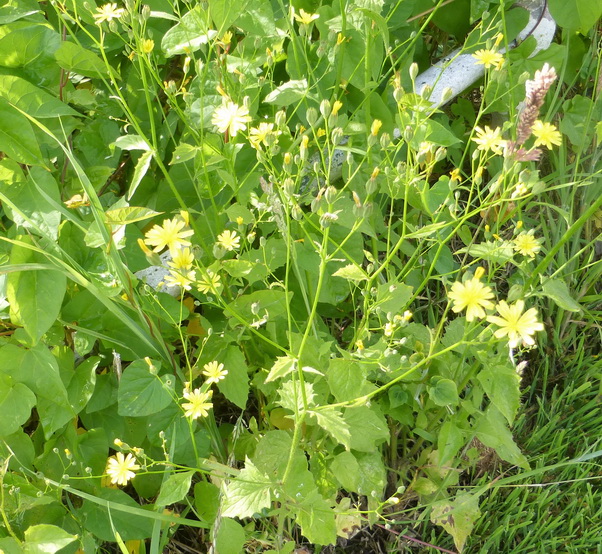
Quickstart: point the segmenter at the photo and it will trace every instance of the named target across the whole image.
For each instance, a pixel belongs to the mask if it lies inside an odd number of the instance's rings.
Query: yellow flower
[[[231,42],[233,35],[234,34],[230,31],[226,31],[223,35],[221,39],[221,43],[225,46],[229,45]]]
[[[372,123],[370,132],[372,136],[377,136],[379,131],[382,126],[382,121],[375,119]]]
[[[498,126],[494,131],[488,125],[483,128],[476,126],[475,130],[478,137],[471,139],[478,144],[478,149],[486,152],[490,150],[497,154],[502,154],[502,149],[505,145],[505,141],[501,137],[501,130]]]
[[[185,417],[189,417],[193,419],[196,419],[200,417],[207,417],[209,411],[213,406],[212,402],[208,402],[212,396],[212,391],[203,394],[200,389],[196,389],[192,392],[184,389],[183,398],[189,401],[182,404],[182,407],[185,411]]]
[[[486,69],[493,67],[499,69],[503,65],[504,59],[502,55],[494,50],[481,49],[475,52],[472,56],[477,60],[476,63],[484,65]]]
[[[217,383],[221,380],[223,380],[228,373],[228,370],[224,370],[224,364],[216,361],[212,361],[204,365],[203,374],[207,377],[206,382],[208,384]]]
[[[222,248],[228,251],[232,251],[240,247],[240,238],[235,231],[226,230],[217,237],[217,244]]]
[[[514,245],[513,247],[515,251],[525,256],[530,256],[528,257],[534,258],[536,254],[541,250],[541,243],[540,239],[536,239],[533,235],[533,231],[532,230],[528,232],[523,232],[518,235],[513,241]]]
[[[211,293],[217,293],[217,289],[221,286],[220,280],[220,276],[212,271],[207,269],[207,277],[201,277],[198,282],[197,285],[200,291],[206,294]]]
[[[113,484],[125,486],[129,480],[135,477],[135,471],[140,469],[140,467],[136,462],[136,458],[129,452],[125,458],[123,452],[119,452],[114,456],[109,458],[107,464],[106,472]]]
[[[174,269],[179,270],[187,270],[191,269],[194,261],[194,256],[192,253],[190,248],[183,248],[172,254],[172,260],[168,262],[168,266]]]
[[[341,101],[337,100],[333,103],[333,104],[331,112],[331,115],[337,115],[343,104]]]
[[[171,270],[169,274],[165,276],[165,285],[172,287],[178,286],[187,291],[191,290],[192,283],[196,280],[196,274],[194,270],[190,271],[186,271],[182,272]]]
[[[248,107],[243,106],[239,106],[233,102],[228,100],[215,110],[211,121],[213,125],[217,126],[219,133],[227,133],[234,138],[238,132],[246,129],[246,124],[252,119],[249,115]]]
[[[504,301],[500,301],[496,308],[500,316],[488,316],[486,320],[500,327],[494,334],[498,339],[508,335],[510,348],[516,348],[521,341],[525,345],[534,345],[535,341],[532,336],[536,332],[544,329],[543,324],[537,320],[537,312],[535,308],[531,308],[523,314],[524,305],[524,301],[520,300],[510,306]]]
[[[110,22],[114,19],[118,19],[122,16],[125,11],[125,8],[117,8],[117,3],[108,3],[97,9],[97,13],[93,15],[96,24],[99,25],[106,21]]]
[[[309,25],[311,22],[319,18],[319,14],[313,14],[305,12],[305,10],[301,9],[299,11],[299,15],[295,14],[294,15],[295,19],[300,23],[305,25]]]
[[[154,41],[151,39],[146,39],[142,41],[141,47],[142,53],[146,54],[150,54],[153,51],[154,47]]]
[[[552,145],[562,145],[562,135],[553,124],[536,120],[532,127],[532,132],[536,139],[534,145],[535,146],[545,145],[548,149],[552,149]]]
[[[493,309],[494,305],[490,300],[495,296],[490,287],[483,285],[477,276],[465,282],[455,282],[452,286],[447,298],[453,301],[452,311],[458,313],[466,309],[466,320],[470,322],[477,318],[482,318],[486,316],[484,309]]]
[[[450,172],[450,179],[453,181],[460,181],[461,177],[461,173],[459,168],[456,168]]]
[[[274,124],[272,123],[261,122],[257,128],[251,128],[249,134],[249,141],[252,147],[258,150],[262,142],[265,146],[269,146],[266,140],[269,135],[273,134]]]
[[[183,230],[186,226],[186,222],[177,216],[172,219],[168,219],[164,221],[162,226],[156,225],[145,234],[145,243],[154,247],[154,252],[160,252],[163,248],[168,247],[173,256],[180,248],[191,245],[190,241],[185,239],[193,234],[193,230],[188,229]]]

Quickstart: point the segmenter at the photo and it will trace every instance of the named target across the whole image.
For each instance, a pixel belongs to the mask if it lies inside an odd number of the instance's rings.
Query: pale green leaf
[[[287,106],[300,101],[307,97],[314,98],[314,96],[309,93],[308,83],[306,79],[300,80],[292,80],[285,83],[276,88],[265,97],[264,102],[280,106]]]
[[[486,446],[494,449],[501,458],[509,462],[525,469],[529,469],[529,463],[514,441],[511,433],[507,426],[505,419],[501,412],[494,406],[490,406],[484,414],[479,415],[476,419],[475,433],[477,438]]]
[[[578,302],[574,300],[570,293],[569,289],[565,282],[558,279],[548,279],[543,282],[542,289],[542,294],[554,301],[557,306],[564,310],[572,312],[580,312],[582,309]]]
[[[108,75],[107,69],[102,59],[88,49],[69,41],[63,41],[54,54],[57,64],[64,69],[87,77],[98,78],[104,77]]]
[[[269,382],[285,376],[292,372],[296,370],[297,360],[289,356],[277,357],[268,375],[265,380],[265,382]]]
[[[25,554],[51,554],[57,552],[77,539],[77,536],[68,533],[56,525],[41,524],[30,526],[24,533],[25,542],[23,546]]]
[[[161,47],[167,57],[170,57],[181,54],[192,54],[217,35],[217,31],[209,29],[208,22],[208,16],[205,10],[199,5],[183,16],[179,23],[167,31],[163,37]]]
[[[27,422],[31,414],[31,409],[36,405],[36,398],[34,394],[28,387],[21,383],[15,383],[11,376],[0,373],[0,413],[4,414],[0,420],[0,437],[5,437],[14,433],[20,429],[20,426]]]
[[[167,506],[183,500],[187,495],[191,485],[191,480],[196,471],[186,471],[184,472],[174,473],[165,480],[162,485],[155,503],[158,506]]]
[[[119,383],[118,400],[118,415],[137,417],[158,413],[172,402],[172,394],[174,386],[174,378],[170,375],[157,376],[158,366],[152,371],[145,360],[136,360],[126,368]],[[152,362],[158,365],[159,362]]]
[[[497,408],[504,416],[510,425],[512,424],[520,405],[520,379],[515,369],[507,366],[498,365],[493,367],[482,370],[477,377],[488,397]]]
[[[219,361],[223,363],[228,373],[224,379],[218,383],[218,387],[221,393],[231,402],[240,408],[245,409],[247,403],[249,392],[249,381],[248,368],[243,354],[238,346],[229,345],[227,348],[224,356],[219,358]]]
[[[431,520],[433,523],[441,526],[453,537],[455,545],[458,551],[462,552],[466,541],[480,515],[478,496],[467,493],[461,493],[452,501],[448,500],[444,500],[436,502],[432,505]]]
[[[236,479],[231,480],[226,486],[224,495],[222,516],[227,517],[237,517],[241,518],[250,517],[266,508],[271,507],[271,489],[272,485],[270,479],[261,473],[247,457],[244,468]]]
[[[350,448],[350,434],[348,425],[344,419],[340,409],[328,405],[315,408],[308,412],[308,413],[316,418],[318,425],[326,431],[337,441],[348,449]]]
[[[339,277],[355,282],[360,282],[363,280],[367,280],[368,276],[364,272],[359,266],[353,264],[349,264],[334,272],[333,276]]]
[[[351,436],[350,444],[352,449],[364,452],[372,452],[376,447],[389,439],[389,429],[386,421],[382,415],[377,411],[376,407],[358,406],[360,407],[348,408],[345,411],[344,418],[349,428]]]

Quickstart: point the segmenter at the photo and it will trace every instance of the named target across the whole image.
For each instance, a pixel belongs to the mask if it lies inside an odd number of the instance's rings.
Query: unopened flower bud
[[[417,78],[419,67],[418,69],[418,64],[414,62],[410,65],[409,70],[409,74],[412,81],[413,81]]]
[[[388,148],[391,144],[391,138],[389,134],[390,133],[382,133],[381,137],[380,138],[380,144],[382,149],[384,149]]]
[[[306,114],[306,119],[309,125],[312,127],[314,126],[316,122],[318,117],[316,109],[312,107],[311,107],[307,109]]]
[[[335,187],[331,185],[331,186],[327,187],[324,196],[326,200],[329,204],[333,204],[335,201],[338,193]]]
[[[322,116],[326,119],[328,118],[331,113],[331,106],[329,100],[325,99],[320,103],[320,105],[319,109]]]
[[[275,118],[274,119],[277,127],[284,127],[286,124],[286,113],[284,110],[280,110],[275,114]]]
[[[447,152],[446,148],[443,147],[439,147],[435,152],[434,158],[435,162],[439,162],[445,159]]]
[[[442,90],[441,101],[444,104],[451,100],[454,95],[454,93],[451,87],[445,87],[443,91]]]
[[[331,135],[331,140],[332,142],[335,146],[339,144],[343,137],[343,129],[339,127],[335,127],[332,132]]]

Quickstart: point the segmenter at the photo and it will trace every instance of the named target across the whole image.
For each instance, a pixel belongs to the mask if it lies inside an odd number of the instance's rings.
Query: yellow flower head
[[[200,417],[207,417],[209,410],[213,408],[213,403],[209,402],[212,396],[212,390],[205,393],[201,392],[200,389],[195,389],[194,391],[184,390],[183,395],[184,399],[189,401],[183,403],[182,406],[185,412],[185,417],[189,417],[192,419],[196,419]]]
[[[194,261],[194,256],[190,248],[183,248],[172,254],[172,260],[168,262],[168,266],[174,269],[179,270],[187,270],[191,269]]]
[[[335,115],[336,116],[343,105],[343,104],[341,101],[337,100],[335,101],[334,101],[331,112],[331,115]]]
[[[319,14],[313,14],[305,12],[305,10],[301,9],[299,11],[299,15],[295,14],[294,13],[294,17],[296,20],[298,22],[305,25],[308,25],[313,21],[319,18]]]
[[[203,374],[207,377],[206,382],[208,384],[217,383],[221,380],[223,380],[228,373],[228,371],[224,369],[224,364],[216,361],[212,361],[204,365]]]
[[[458,313],[466,309],[466,320],[470,322],[477,318],[485,318],[485,309],[493,309],[494,305],[490,300],[495,296],[491,288],[482,284],[477,276],[476,276],[465,282],[455,282],[452,286],[448,294],[448,298],[453,302],[452,311]]]
[[[201,277],[198,281],[197,285],[200,291],[206,294],[211,293],[216,294],[219,287],[221,287],[220,279],[221,279],[219,275],[208,269],[206,277]]]
[[[125,486],[129,480],[135,477],[135,471],[140,469],[140,467],[136,462],[136,458],[129,452],[125,458],[123,452],[117,452],[116,455],[109,458],[107,464],[106,472],[113,484]]]
[[[382,126],[382,121],[377,119],[376,119],[372,122],[371,126],[371,130],[370,131],[372,136],[377,136]]]
[[[481,150],[486,152],[490,150],[496,154],[502,154],[502,149],[505,145],[505,140],[502,139],[501,134],[501,129],[497,128],[493,131],[488,125],[483,128],[477,126],[475,129],[477,136],[472,139],[477,145],[478,150]]]
[[[493,67],[500,69],[504,62],[504,59],[502,55],[494,50],[486,49],[482,49],[475,52],[472,56],[477,60],[476,63],[484,65],[486,69]]]
[[[232,251],[240,247],[240,236],[234,231],[226,230],[218,236],[217,239],[217,244],[222,248],[228,251]]]
[[[261,122],[257,128],[251,128],[249,134],[249,141],[252,147],[256,149],[260,148],[261,144],[268,146],[267,138],[274,133],[274,123]]]
[[[537,146],[544,145],[551,150],[553,145],[562,145],[562,135],[553,124],[536,120],[532,127],[532,132],[536,139],[534,145]]]
[[[193,230],[185,229],[186,225],[185,221],[180,217],[177,216],[172,219],[165,220],[162,225],[156,225],[145,234],[145,243],[150,246],[154,246],[154,251],[159,252],[166,247],[168,247],[173,256],[180,248],[192,245],[186,238],[194,234]]]
[[[249,115],[248,107],[240,106],[229,100],[227,100],[215,110],[211,121],[218,129],[219,133],[227,133],[234,138],[238,132],[246,129],[246,124],[253,119]]]
[[[525,256],[528,256],[532,258],[541,250],[541,240],[534,237],[532,230],[528,232],[521,232],[513,241],[513,247],[515,251]]]
[[[125,10],[124,8],[117,8],[117,3],[108,3],[97,9],[97,13],[93,15],[96,24],[99,25],[106,21],[110,22],[114,19],[118,19],[124,14]]]
[[[170,287],[174,287],[177,286],[187,291],[191,290],[192,285],[196,278],[196,273],[194,270],[188,271],[177,271],[171,270],[169,274],[165,276],[165,284]]]
[[[155,42],[151,39],[146,39],[142,41],[141,47],[142,53],[146,54],[150,54],[153,51]]]
[[[535,341],[532,336],[536,332],[544,329],[543,324],[537,320],[537,310],[532,308],[523,313],[524,307],[524,301],[520,300],[513,305],[509,305],[504,301],[500,301],[496,308],[500,316],[488,316],[486,320],[500,327],[493,333],[498,339],[508,335],[510,348],[515,348],[521,343],[525,345],[534,345]]]

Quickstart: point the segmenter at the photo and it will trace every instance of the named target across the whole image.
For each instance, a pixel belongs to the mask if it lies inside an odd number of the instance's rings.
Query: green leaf
[[[39,167],[31,167],[26,180],[22,173],[19,164],[9,159],[5,159],[0,162],[0,198],[5,205],[6,214],[17,225],[37,235],[49,237],[56,241],[61,219],[61,215],[57,208],[61,205],[61,200],[58,186],[51,173]]]
[[[47,55],[48,52],[52,53],[60,44],[60,35],[47,24],[36,24],[28,25],[17,24],[15,29],[4,34],[0,40],[0,65],[6,67],[20,67],[32,64],[39,58]]]
[[[578,31],[585,35],[597,22],[602,14],[602,3],[589,0],[549,0],[549,10],[555,21],[558,25],[571,31]]]
[[[359,493],[360,481],[360,469],[359,464],[354,454],[348,451],[344,451],[337,455],[335,457],[330,466],[331,471],[341,486],[349,492]]]
[[[167,506],[178,502],[184,499],[187,495],[191,485],[191,480],[196,472],[193,470],[191,471],[181,472],[173,474],[162,484],[159,494],[155,502],[156,505],[161,506]]]
[[[565,282],[558,279],[548,279],[543,282],[542,289],[542,294],[554,301],[557,306],[564,310],[572,312],[580,312],[582,309],[579,303],[572,298],[568,287]]]
[[[270,479],[259,471],[247,457],[244,468],[236,479],[232,480],[226,485],[224,495],[222,506],[223,510],[221,514],[225,517],[237,517],[241,518],[250,517],[266,508],[271,507],[271,484]]]
[[[118,399],[118,413],[122,416],[132,416],[136,417],[150,415],[159,412],[170,404],[174,387],[174,378],[170,375],[157,376],[158,367],[152,371],[145,360],[136,360],[130,364],[123,373],[119,386]]]
[[[501,458],[509,462],[525,469],[529,469],[529,463],[514,441],[511,433],[506,424],[504,417],[498,409],[494,406],[490,406],[484,414],[480,414],[476,419],[475,432],[477,437],[484,445],[494,449]]]
[[[151,148],[144,138],[139,135],[135,134],[129,134],[120,136],[114,141],[111,147],[115,146],[123,150],[131,151],[134,150],[150,151]]]
[[[69,402],[67,392],[60,375],[56,359],[44,345],[38,345],[30,350],[9,344],[0,349],[0,372],[11,376],[14,381],[23,384],[37,396],[37,409],[44,432],[46,438],[76,416]]]
[[[438,435],[438,440],[437,445],[439,453],[439,466],[444,466],[448,464],[463,446],[465,441],[463,432],[453,421],[449,420],[442,425]]]
[[[85,499],[82,506],[77,512],[78,521],[85,522],[85,528],[101,540],[115,542],[115,532],[118,532],[124,541],[133,540],[142,540],[151,536],[153,527],[153,519],[139,515],[115,510],[109,503],[108,507],[91,500]],[[95,493],[102,503],[107,502],[125,507],[131,507],[140,510],[141,506],[121,489],[99,488]]]
[[[296,514],[296,521],[300,525],[302,533],[312,544],[326,545],[335,543],[336,539],[336,530],[335,513],[328,501],[323,498],[315,488],[305,496],[300,504],[291,508]]]
[[[337,441],[348,449],[350,448],[350,434],[348,425],[344,419],[340,410],[332,406],[319,406],[307,412],[316,418],[318,425],[326,431]]]
[[[66,289],[66,278],[64,274],[45,263],[48,269],[11,272],[8,276],[6,293],[10,306],[11,321],[16,324],[22,325],[29,336],[32,344],[37,344],[41,337],[52,325],[58,317]],[[10,263],[15,265],[38,264],[47,262],[44,256],[28,248],[15,244],[11,252]]]
[[[190,54],[198,50],[211,39],[217,35],[217,31],[209,29],[207,13],[198,5],[182,17],[181,21],[175,26],[167,31],[163,37],[161,47],[167,58],[181,54]]]
[[[512,243],[508,241],[488,241],[486,242],[472,245],[468,247],[457,250],[456,254],[468,253],[471,257],[493,262],[500,264],[504,264],[512,260],[514,253]]]
[[[21,383],[15,383],[13,379],[8,375],[0,374],[0,412],[3,416],[0,420],[0,437],[5,437],[18,431],[21,425],[25,424],[31,415],[31,409],[36,405],[36,398],[33,392],[26,386]]]
[[[215,27],[220,35],[224,33],[242,14],[246,12],[247,6],[250,0],[240,0],[237,2],[233,2],[230,0],[212,0],[209,6],[209,14],[213,22]]]
[[[386,482],[386,476],[387,472],[384,465],[381,453],[377,451],[373,452],[353,452],[357,461],[359,470],[358,493],[373,498],[380,498],[383,494]]]
[[[295,412],[303,410],[303,396],[301,390],[302,385],[305,390],[305,396],[308,406],[313,405],[315,395],[312,383],[305,382],[301,385],[297,380],[291,380],[283,383],[278,391],[280,398],[279,404],[283,407],[293,412]]]
[[[39,554],[54,553],[60,550],[77,539],[77,536],[68,533],[62,529],[54,525],[42,524],[29,527],[24,534],[25,540],[24,549],[24,553],[29,554]]]
[[[455,406],[458,404],[459,400],[457,388],[455,382],[449,379],[433,378],[431,382],[434,382],[434,386],[428,386],[428,392],[429,396],[437,406]]]
[[[45,166],[39,146],[31,125],[28,119],[9,104],[4,98],[0,98],[0,151],[4,152],[8,157],[21,164]]]
[[[375,386],[368,382],[360,365],[354,361],[341,358],[333,358],[330,361],[327,373],[327,378],[330,389],[338,402],[342,402],[352,400],[366,395],[375,390]]]
[[[217,533],[216,540],[217,551],[220,554],[239,554],[244,551],[244,544],[246,540],[246,534],[244,528],[237,522],[229,518],[225,517],[221,519]]]
[[[77,44],[64,40],[54,54],[57,64],[64,69],[87,77],[96,78],[100,78],[108,76],[108,71],[103,60],[89,50]]]
[[[141,154],[136,164],[134,171],[126,197],[128,201],[130,200],[136,191],[140,183],[146,174],[150,166],[151,162],[153,158],[153,151],[148,151]]]
[[[265,380],[266,383],[284,377],[290,373],[296,370],[297,360],[289,356],[284,356],[280,357],[277,357],[268,375]]]
[[[350,445],[352,449],[364,452],[372,452],[379,445],[389,439],[389,429],[385,419],[380,413],[376,411],[376,407],[369,408],[365,405],[360,407],[348,408],[345,411],[344,418],[349,428],[351,437]]]
[[[315,99],[314,95],[310,94],[307,79],[303,79],[301,80],[291,80],[279,86],[271,92],[264,98],[264,102],[280,106],[286,106],[297,103],[306,98]]]
[[[432,507],[431,520],[434,524],[442,526],[453,538],[456,547],[461,553],[466,541],[480,515],[478,496],[468,493],[459,493],[453,501],[445,500],[435,502]]]
[[[266,310],[269,316],[270,321],[285,315],[287,310],[287,304],[289,303],[293,293],[279,290],[259,290],[252,293],[241,296],[228,305],[225,311],[227,316],[231,309],[249,321],[253,321],[257,313],[263,315]]]
[[[249,381],[248,370],[245,358],[239,347],[231,345],[227,347],[224,357],[219,359],[224,365],[228,372],[224,379],[218,383],[218,387],[221,393],[231,402],[240,408],[245,409],[247,403],[249,392]]]
[[[106,214],[107,223],[111,225],[124,225],[149,219],[161,213],[148,208],[129,206],[130,207],[125,207],[108,210]]]
[[[362,269],[358,266],[354,264],[349,264],[334,272],[332,275],[346,279],[350,281],[356,282],[360,282],[369,278]]]
[[[200,481],[194,485],[194,500],[196,511],[201,519],[210,523],[213,523],[219,511],[220,501],[220,489],[215,485],[207,481]]]
[[[387,313],[398,314],[407,307],[408,303],[412,296],[413,292],[413,287],[400,283],[390,284],[382,284],[378,286],[377,298],[376,305],[381,312],[386,314]]]
[[[515,369],[507,366],[498,365],[491,368],[487,368],[480,372],[477,377],[487,395],[492,402],[507,420],[509,425],[512,425],[520,404],[520,379]]]
[[[38,119],[62,116],[77,116],[81,115],[66,104],[59,100],[54,96],[37,87],[28,81],[18,76],[12,75],[3,75],[0,81],[0,96],[29,115]]]

